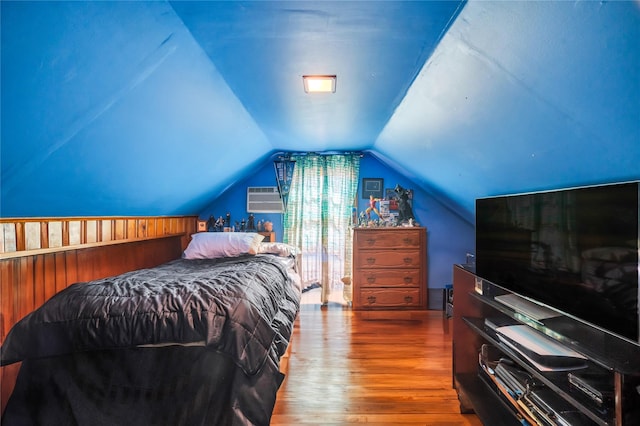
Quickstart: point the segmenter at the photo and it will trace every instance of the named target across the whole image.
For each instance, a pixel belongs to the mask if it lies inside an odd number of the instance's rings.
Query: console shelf
[[[566,411],[557,410],[559,416],[565,416],[572,425],[628,426],[640,424],[640,395],[640,346],[603,331],[557,311],[547,317],[533,318],[521,311],[499,302],[495,297],[511,293],[477,276],[471,271],[457,264],[454,268],[454,296],[455,300],[453,342],[453,382],[458,394],[462,411],[474,411],[486,425],[500,424],[509,425],[536,424],[540,418],[535,410],[547,402],[552,402]],[[563,347],[576,353],[583,365],[548,368],[535,363],[522,352],[504,341],[504,335],[498,337],[494,329],[496,325],[524,325],[541,333],[544,339],[550,338]],[[514,393],[503,386],[503,379],[494,368],[500,362],[532,380],[522,390]],[[588,378],[597,373],[598,378],[608,382],[606,386],[594,389],[575,382],[576,377]],[[551,415],[551,423],[539,421],[539,424],[564,424]],[[544,394],[548,400],[539,399]],[[549,307],[538,305],[542,310]]]
[[[526,324],[543,333],[552,336],[565,345],[585,355],[590,359],[604,368],[618,371],[625,374],[637,374],[640,370],[640,357],[629,357],[628,355],[638,350],[638,346],[634,344],[588,325],[578,320],[562,314],[550,319],[536,320],[527,317],[496,301],[493,297],[509,293],[496,285],[487,282],[486,286],[490,296],[481,295],[474,291],[469,293],[469,297],[477,298],[481,302],[518,322]]]
[[[485,331],[484,320],[476,318],[463,318],[464,322],[486,340],[490,344],[497,348],[521,367],[529,373],[538,381],[551,389],[566,399],[584,413],[596,424],[604,426],[613,424],[614,419],[604,417],[592,412],[589,407],[585,405],[574,397],[569,387],[568,383],[565,383],[566,372],[542,372],[532,365],[517,352],[497,340]]]
[[[470,402],[475,408],[476,415],[487,425],[499,425],[522,424],[518,421],[516,416],[507,405],[503,403],[499,409],[496,409],[496,398],[485,383],[478,379],[477,373],[469,373],[467,374],[461,374],[456,377],[458,388],[466,390]]]

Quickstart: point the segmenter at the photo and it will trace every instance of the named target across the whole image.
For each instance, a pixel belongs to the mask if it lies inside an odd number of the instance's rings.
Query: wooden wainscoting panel
[[[39,273],[42,273],[42,277],[44,285],[45,300],[51,298],[57,291],[56,287],[55,272],[56,267],[55,258],[49,253],[43,255],[43,268],[38,270]]]
[[[147,237],[152,237],[157,235],[156,222],[155,218],[151,218],[147,220],[146,229],[146,233]]]
[[[47,291],[45,275],[46,265],[46,257],[44,256],[32,256],[21,258],[30,263],[30,268],[32,271],[34,290],[34,308],[41,305],[49,298],[53,295],[55,291]]]
[[[55,251],[60,248],[76,247],[93,244],[147,239],[179,234],[183,236],[182,244],[185,249],[191,234],[196,232],[197,222],[197,216],[163,216],[159,217],[53,218],[0,218],[1,231],[0,236],[0,259],[23,255],[23,252],[42,250]]]
[[[138,224],[139,220],[129,220],[131,221],[127,221],[126,226],[127,226],[126,231],[127,238],[133,239],[134,238],[139,238],[137,230],[138,230]]]
[[[152,267],[170,260],[179,258],[182,253],[182,236],[176,236],[107,245],[74,250],[68,250],[0,259],[0,272],[2,279],[0,287],[0,300],[2,323],[1,341],[14,323],[55,294],[75,282],[83,282],[115,275],[136,269]]]
[[[98,220],[88,220],[84,222],[83,230],[84,228],[84,235],[83,244],[90,243],[94,243],[98,241],[97,236],[97,226]]]
[[[15,232],[15,236],[14,238],[15,242],[14,246],[16,251],[22,251],[26,250],[25,223],[16,223],[14,228]]]
[[[66,279],[65,277],[67,283],[73,283],[78,282],[78,271],[80,267],[78,264],[78,251],[71,251],[65,254],[65,265]]]
[[[66,260],[67,255],[66,251],[61,253],[53,253],[55,268],[55,289],[56,293],[64,289],[69,285],[70,281],[67,281],[67,277]]]
[[[16,254],[0,258],[0,344],[2,343],[12,326],[29,313],[36,309],[56,293],[76,282],[84,282],[115,275],[137,269],[152,267],[180,257],[189,235],[178,234],[150,239],[104,243],[83,248],[62,248],[56,251],[23,252],[20,256]],[[13,389],[19,368],[17,364],[0,368],[0,393],[1,409],[3,410]]]
[[[25,258],[19,258],[15,263],[19,276],[19,280],[13,282],[14,286],[15,301],[17,306],[16,313],[13,319],[15,322],[35,309],[35,276],[29,272],[33,270],[33,261]]]
[[[43,243],[47,244],[48,240],[46,236],[47,230],[46,224],[42,225],[38,223],[30,222],[26,222],[24,226],[25,239],[24,244],[26,250],[33,250],[41,248]]]
[[[13,307],[13,281],[10,277],[14,276],[13,270],[13,262],[0,262],[0,295],[3,295],[0,298],[0,333],[4,337],[13,323],[12,318],[8,317],[14,312]]]
[[[72,284],[120,274],[131,270],[152,267],[170,260],[179,258],[190,240],[190,235],[196,232],[197,216],[164,216],[157,217],[30,218],[0,218],[0,345],[14,324],[41,305],[53,295]],[[0,368],[0,410],[3,410],[13,389],[20,365],[17,363]]]

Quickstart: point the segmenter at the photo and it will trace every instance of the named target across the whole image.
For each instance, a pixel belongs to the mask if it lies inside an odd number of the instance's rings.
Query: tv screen
[[[476,275],[517,293],[535,299],[629,340],[639,343],[638,282],[639,224],[639,182],[623,183],[476,199]]]

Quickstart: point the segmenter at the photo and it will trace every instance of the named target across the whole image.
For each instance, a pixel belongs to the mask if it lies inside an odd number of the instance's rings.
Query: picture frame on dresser
[[[383,198],[383,186],[384,180],[381,178],[362,178],[362,186],[361,195],[362,199],[369,199],[371,195],[374,198]]]
[[[393,188],[386,188],[385,191],[385,199],[388,200],[389,204],[389,210],[392,211],[397,211],[398,209],[398,198],[397,194]]]

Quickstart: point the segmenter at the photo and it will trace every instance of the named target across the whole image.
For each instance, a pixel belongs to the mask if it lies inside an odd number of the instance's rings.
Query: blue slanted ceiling
[[[460,1],[377,2],[317,1],[211,2],[171,1],[173,8],[220,71],[231,88],[276,148],[287,151],[301,151],[360,150],[370,148],[410,86],[415,77],[464,3]],[[302,78],[306,74],[322,74],[337,75],[337,91],[330,95],[309,95],[304,92]]]
[[[169,5],[164,2],[2,2],[2,216],[148,215],[193,214],[228,185],[229,180],[272,149],[267,139]]]
[[[403,166],[414,179],[445,199],[457,210],[472,218],[475,199],[483,196],[636,179],[640,177],[640,2],[477,2],[468,3],[421,71],[411,89],[373,147],[387,162]]]
[[[474,199],[489,195],[640,178],[640,1],[529,1],[259,1],[138,1],[134,2],[52,1],[1,1],[1,146],[0,217],[197,214],[281,151],[365,150],[439,201],[455,215],[472,224]],[[338,74],[337,93],[310,97],[302,91],[302,74]]]

